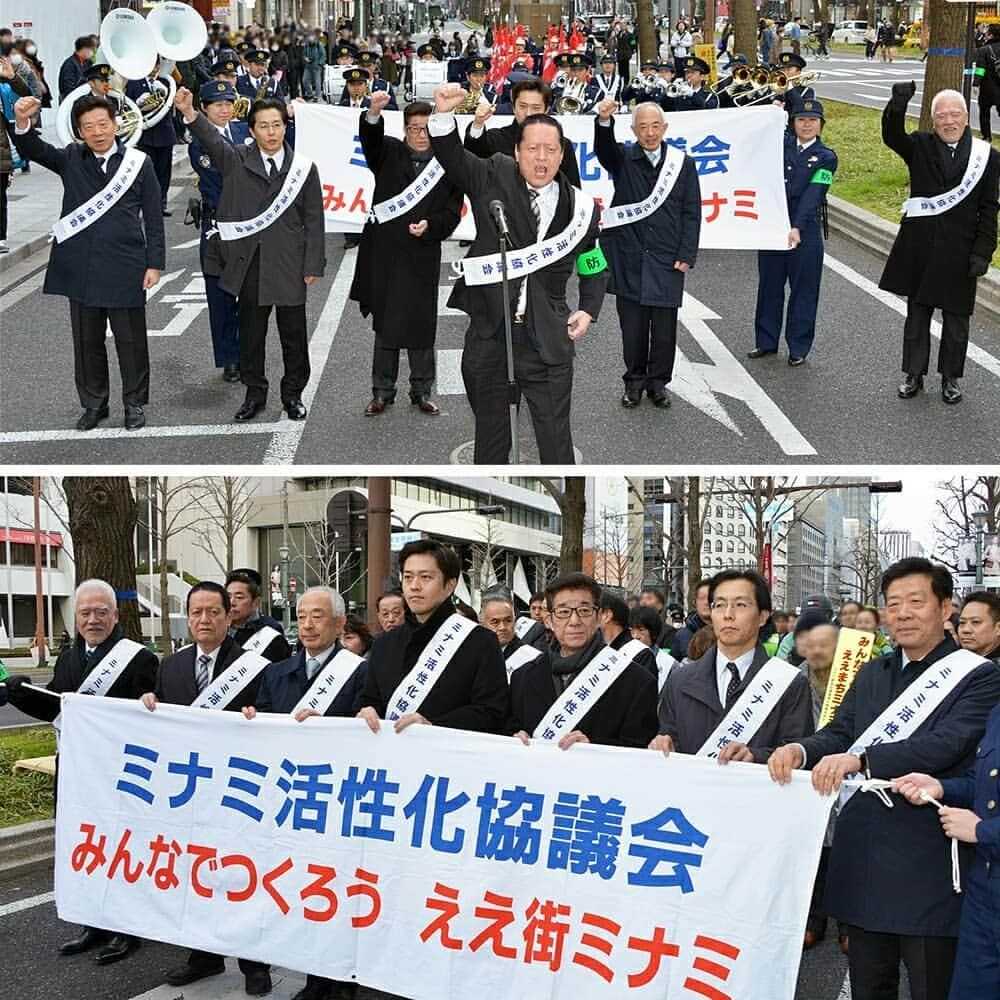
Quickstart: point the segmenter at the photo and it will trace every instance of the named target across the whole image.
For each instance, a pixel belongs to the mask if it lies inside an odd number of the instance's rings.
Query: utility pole
[[[38,654],[38,665],[43,666],[47,663],[46,650],[46,639],[44,617],[44,600],[42,579],[40,514],[40,476],[32,478],[33,488],[34,539],[35,597],[36,624],[35,629],[35,637]]]
[[[387,477],[368,477],[368,502],[367,521],[368,543],[367,606],[369,624],[374,628],[377,622],[376,603],[389,575],[391,520],[391,479]]]

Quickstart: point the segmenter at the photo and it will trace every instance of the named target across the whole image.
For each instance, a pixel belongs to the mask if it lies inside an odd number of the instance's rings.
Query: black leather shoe
[[[101,420],[106,419],[109,415],[109,411],[107,406],[96,409],[86,408],[76,424],[76,429],[82,431],[88,431],[94,429]]]
[[[626,390],[621,397],[621,405],[625,408],[631,409],[640,405],[641,397],[641,393],[629,390]]]
[[[139,939],[130,935],[117,935],[112,936],[106,945],[98,951],[95,957],[95,962],[100,965],[109,965],[122,960],[134,951],[138,949],[141,943]]]
[[[223,369],[223,378],[226,382],[235,383],[240,382],[240,368],[238,364],[233,364],[231,365],[225,365]]]
[[[907,399],[914,397],[923,389],[923,376],[919,375],[907,374],[902,382],[898,385],[898,395],[900,398]]]
[[[125,409],[124,427],[128,430],[136,430],[144,427],[146,422],[143,409],[139,406],[127,405]]]
[[[106,944],[110,934],[106,931],[85,926],[79,936],[62,944],[58,950],[60,954],[69,956],[84,952],[96,946]]]
[[[392,405],[393,399],[386,397],[382,397],[375,395],[364,410],[364,415],[369,416],[374,416],[383,412],[387,406]]]
[[[253,419],[258,412],[263,408],[264,403],[253,399],[246,399],[241,407],[234,416],[235,421],[245,421]]]
[[[952,404],[960,402],[963,396],[957,379],[945,377],[942,380],[942,398],[945,403]]]
[[[225,969],[224,960],[217,963],[202,965],[193,965],[186,963],[166,973],[164,977],[167,984],[178,987],[190,984],[205,978],[223,973]]]
[[[307,415],[307,410],[299,398],[287,401],[283,405],[286,413],[290,420],[296,421],[305,419]]]
[[[264,970],[254,970],[246,974],[245,979],[245,991],[248,996],[264,996],[270,993],[272,989],[272,981],[269,972]]]
[[[790,367],[796,367],[800,366],[805,362],[805,358],[801,356],[790,355],[787,362]]]
[[[665,409],[671,407],[671,401],[666,391],[657,391],[659,392],[649,393],[649,397],[654,406]]]
[[[440,415],[440,408],[426,395],[419,395],[411,398],[412,405],[416,406],[424,413],[430,415]]]
[[[755,360],[771,355],[777,354],[777,350],[759,348],[755,348],[747,353],[747,358]]]
[[[292,1000],[333,1000],[334,994],[332,981],[315,976],[308,976],[306,986],[292,997]]]
[[[172,211],[168,209],[164,208],[162,211],[162,216],[165,217],[171,217],[172,215]]]

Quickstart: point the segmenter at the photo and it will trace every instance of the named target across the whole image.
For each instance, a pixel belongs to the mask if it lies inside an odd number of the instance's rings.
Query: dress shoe
[[[374,416],[383,412],[387,406],[392,405],[393,399],[375,395],[367,406],[364,412],[365,416]]]
[[[671,407],[671,401],[666,391],[661,390],[656,392],[648,393],[650,399],[655,407],[665,409]]]
[[[167,984],[177,987],[184,986],[208,977],[220,974],[225,971],[225,963],[221,959],[218,963],[193,965],[186,963],[166,973],[164,977]]]
[[[146,422],[143,409],[139,406],[127,405],[125,409],[124,427],[128,430],[136,430],[144,427]]]
[[[797,367],[802,365],[806,358],[802,356],[790,355],[787,362],[790,367]]]
[[[411,401],[412,405],[416,406],[424,413],[430,415],[440,415],[440,408],[425,394],[421,394],[412,398]]]
[[[295,421],[304,420],[307,415],[307,411],[300,399],[296,398],[285,402],[283,405],[286,413],[289,419]]]
[[[86,408],[76,424],[76,429],[82,431],[88,431],[94,429],[101,420],[106,419],[109,415],[108,406],[97,409]]]
[[[172,215],[172,211],[166,208],[165,207],[162,211],[162,216],[165,217],[171,217]]]
[[[640,405],[641,397],[641,393],[630,390],[626,390],[621,397],[621,405],[624,407],[629,409],[634,408]]]
[[[768,356],[778,354],[776,349],[755,348],[747,353],[747,358],[754,360]]]
[[[825,934],[821,932],[816,932],[807,930],[804,935],[803,946],[803,950],[808,950],[824,939]]]
[[[223,369],[223,378],[226,382],[235,383],[240,382],[240,368],[238,364],[232,364],[230,365],[225,365]]]
[[[85,926],[79,936],[66,942],[60,946],[58,950],[60,954],[68,956],[84,952],[96,946],[105,944],[110,936],[107,931]]]
[[[906,374],[905,379],[898,385],[898,395],[900,398],[907,399],[911,398],[918,394],[923,388],[923,375]]]
[[[264,407],[264,403],[257,400],[247,398],[233,418],[237,421],[245,421],[253,419],[256,414]]]
[[[334,1000],[333,983],[329,980],[316,976],[307,976],[306,986],[292,997],[292,1000]]]
[[[112,936],[106,945],[99,950],[95,956],[95,962],[100,965],[109,965],[122,960],[134,951],[138,949],[141,943],[139,939],[130,935],[123,935],[117,934]]]
[[[246,974],[245,979],[245,991],[248,996],[264,996],[270,993],[272,989],[272,981],[269,972],[264,970],[254,970]]]
[[[942,398],[945,403],[954,404],[960,402],[963,396],[957,379],[945,377],[942,380]]]

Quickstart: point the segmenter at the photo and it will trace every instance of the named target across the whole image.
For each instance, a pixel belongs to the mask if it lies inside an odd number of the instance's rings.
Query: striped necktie
[[[201,654],[198,659],[196,669],[196,682],[199,694],[207,687],[210,681],[210,672],[209,665],[212,659],[211,655]]]
[[[732,705],[735,700],[740,687],[740,676],[738,667],[735,663],[729,662],[726,666],[732,675],[726,690],[726,701],[725,708],[727,709]]]

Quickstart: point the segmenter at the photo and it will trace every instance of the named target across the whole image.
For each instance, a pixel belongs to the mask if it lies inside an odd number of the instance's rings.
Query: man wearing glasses
[[[606,649],[597,617],[603,591],[593,578],[583,573],[570,573],[559,578],[546,589],[546,596],[554,637],[552,648],[511,674],[510,689],[511,712],[507,730],[527,745],[533,736],[540,736],[538,728],[554,703],[581,687],[589,674],[586,668]],[[656,732],[656,681],[653,673],[632,660],[607,687],[594,706],[577,718],[573,728],[557,741],[563,751],[578,742],[641,748],[647,746]],[[581,700],[580,709],[587,704]]]
[[[798,669],[782,661],[772,660],[761,644],[760,634],[771,612],[771,597],[764,577],[753,571],[733,569],[717,573],[709,583],[708,602],[716,643],[699,660],[669,674],[662,693],[659,714],[659,733],[648,746],[669,755],[672,751],[716,757],[721,765],[731,760],[766,762],[773,748],[814,733],[809,682]],[[746,725],[739,702],[745,692],[750,698],[765,669],[775,673],[766,694],[774,704],[755,703],[762,708],[755,733],[749,737],[738,727]],[[725,719],[728,731],[720,747],[721,734],[713,740]],[[728,729],[731,715],[736,727]],[[777,696],[778,687],[783,684],[785,689]]]
[[[405,619],[406,607],[401,590],[389,590],[380,595],[376,604],[377,619],[382,632],[387,632],[402,625]]]

